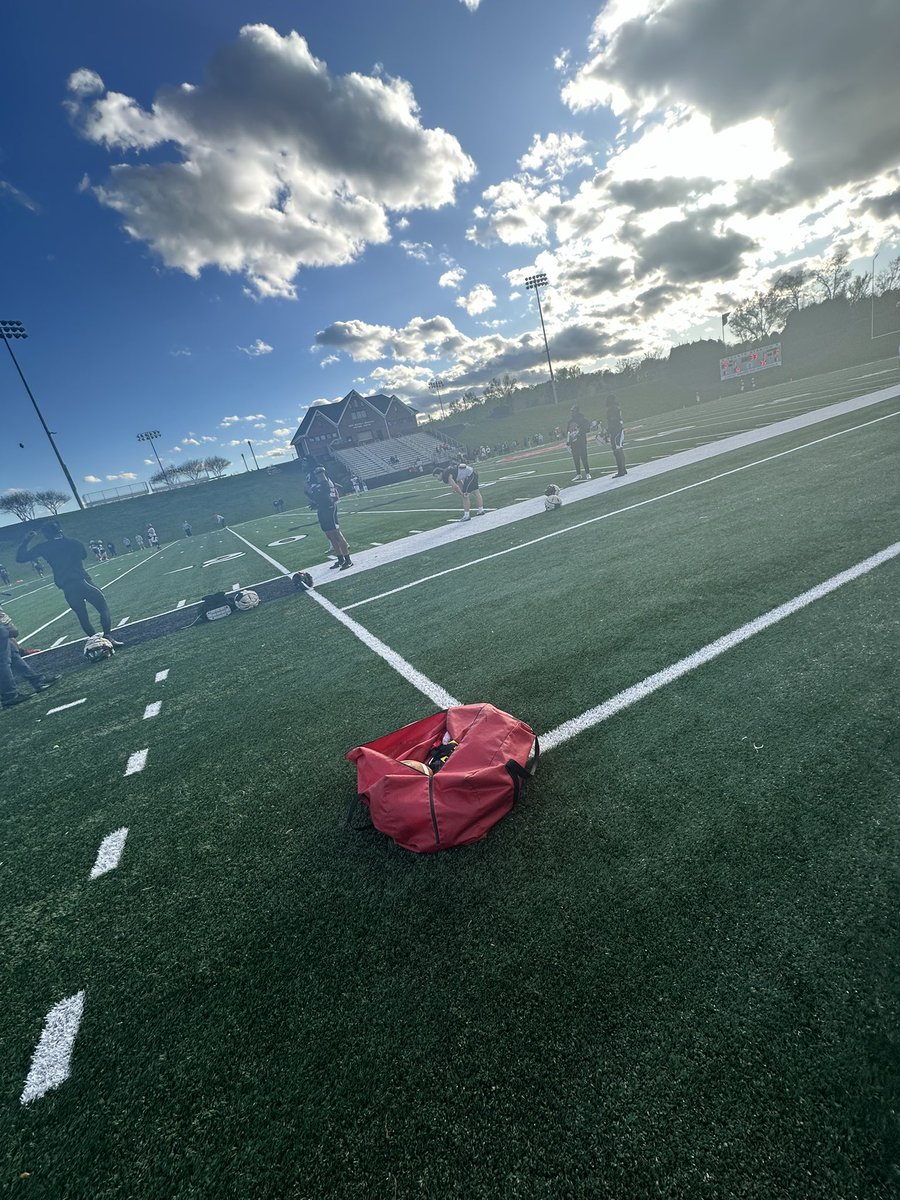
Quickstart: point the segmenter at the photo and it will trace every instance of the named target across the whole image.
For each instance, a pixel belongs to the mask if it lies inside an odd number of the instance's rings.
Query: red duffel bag
[[[356,764],[358,800],[368,806],[373,826],[407,849],[423,854],[476,842],[513,807],[526,780],[535,773],[540,749],[533,730],[524,722],[486,703],[457,706],[423,719],[348,752],[345,758]],[[451,751],[433,773],[422,769],[428,758],[434,763],[447,751],[445,735],[451,739]],[[410,767],[403,759],[419,764]]]

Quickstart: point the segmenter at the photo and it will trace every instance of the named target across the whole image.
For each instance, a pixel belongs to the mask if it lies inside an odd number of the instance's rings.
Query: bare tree
[[[772,289],[781,293],[791,301],[790,308],[799,310],[806,295],[811,276],[807,268],[801,265],[783,272],[775,278],[772,284]]]
[[[517,379],[507,373],[500,377],[493,377],[485,387],[483,398],[484,402],[506,401],[518,388]]]
[[[572,380],[579,378],[582,374],[581,368],[576,365],[571,366],[563,366],[556,371],[556,378],[560,381]]]
[[[848,285],[846,292],[846,296],[849,302],[853,304],[869,300],[871,291],[872,277],[871,272],[855,275]]]
[[[51,489],[35,492],[34,497],[36,502],[54,516],[58,515],[60,508],[64,506],[71,498],[70,494]]]
[[[182,465],[168,464],[163,469],[150,476],[150,485],[167,484],[176,480],[182,472]]]
[[[832,300],[845,296],[851,276],[851,270],[847,265],[849,258],[849,253],[845,247],[837,247],[823,264],[812,272],[813,278],[822,291],[822,298],[826,300]]]
[[[11,489],[0,496],[0,511],[13,514],[22,522],[33,520],[35,516],[35,505],[37,501],[37,497],[32,491],[23,489]]]
[[[881,296],[887,292],[900,289],[900,256],[896,256],[876,277],[876,293]]]
[[[206,458],[204,461],[204,467],[207,472],[215,478],[220,478],[231,464],[229,460],[219,455],[215,455]]]
[[[199,480],[206,472],[206,468],[203,460],[197,459],[189,459],[180,464],[180,473],[185,477],[193,481]]]
[[[793,306],[792,298],[785,292],[776,290],[774,287],[765,292],[759,292],[741,304],[729,316],[729,326],[736,335],[743,340],[765,340],[775,331],[783,328],[787,314]]]

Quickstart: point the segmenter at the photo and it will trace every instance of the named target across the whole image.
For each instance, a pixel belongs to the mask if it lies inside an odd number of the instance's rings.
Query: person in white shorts
[[[484,515],[483,499],[479,487],[478,474],[469,466],[462,462],[457,465],[442,469],[438,468],[433,471],[433,476],[448,484],[461,496],[464,510],[462,520],[467,521],[471,519],[470,505],[471,497],[475,497],[477,506],[475,515]]]

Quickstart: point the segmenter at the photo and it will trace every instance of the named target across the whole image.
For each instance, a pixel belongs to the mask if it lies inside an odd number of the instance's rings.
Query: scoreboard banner
[[[720,381],[752,374],[761,370],[782,366],[782,344],[778,342],[755,350],[741,352],[720,360]]]

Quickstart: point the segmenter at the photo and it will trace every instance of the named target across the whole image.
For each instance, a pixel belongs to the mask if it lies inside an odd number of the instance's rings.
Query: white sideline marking
[[[156,701],[148,704],[145,709],[142,719],[149,719],[157,716],[161,708],[162,701]]]
[[[157,683],[165,680],[169,673],[169,669],[165,669],[156,673],[154,681]]]
[[[131,617],[127,616],[119,621],[115,627],[120,628],[127,624]]]
[[[68,635],[64,635],[55,641],[51,644],[51,649],[54,649],[62,645],[67,639]]]
[[[46,715],[50,715],[82,704],[86,702],[86,697],[60,706],[55,707],[48,711]]]
[[[128,827],[123,827],[104,837],[98,850],[96,861],[90,872],[89,878],[94,879],[116,868],[121,857],[128,832]]]
[[[352,618],[348,617],[337,607],[315,590],[306,593],[404,678],[435,704],[438,709],[458,706],[459,702],[436,683],[425,676],[383,642],[372,634]],[[284,575],[291,575],[290,570],[231,529],[231,531]]]
[[[186,599],[180,599],[176,605],[176,609],[179,609],[185,606],[186,602]]]
[[[167,575],[178,573],[191,569],[193,569],[193,564],[186,566],[163,573]]]
[[[384,544],[380,542],[379,542],[371,542],[370,545],[373,546],[380,546]]]
[[[533,539],[443,570],[348,605],[342,611],[346,612],[442,577],[533,546],[542,542],[683,493],[822,443],[891,418],[900,415],[898,411],[822,437],[786,450],[675,489],[550,532]]]
[[[150,748],[146,748],[135,752],[129,757],[124,774],[126,776],[142,771],[145,767],[148,754]]]
[[[100,587],[100,591],[104,591],[111,585],[123,578],[134,570],[150,561],[162,552],[162,548],[153,554],[142,560],[121,574]],[[26,641],[30,638],[35,636],[42,631],[71,612],[69,607],[65,611],[36,629],[25,635],[21,640]]]
[[[71,1061],[75,1040],[82,1017],[85,994],[83,990],[58,1002],[46,1016],[40,1038],[34,1051],[30,1068],[20,1100],[23,1105],[28,1104],[64,1082],[71,1073]]]
[[[564,723],[540,738],[543,751],[551,750],[587,729],[602,722],[666,685],[685,675],[833,591],[900,555],[900,541],[890,546],[705,646],[661,671],[628,688],[604,703]]]

